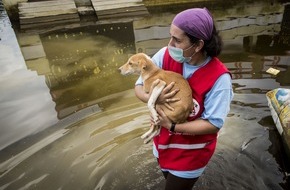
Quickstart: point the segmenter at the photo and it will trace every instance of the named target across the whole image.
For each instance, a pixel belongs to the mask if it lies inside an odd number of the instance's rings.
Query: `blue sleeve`
[[[152,60],[158,67],[162,68],[163,63],[163,59],[166,48],[167,47],[164,47],[158,51],[152,58]],[[141,75],[137,80],[135,84],[136,85],[143,85],[143,81]]]
[[[222,75],[221,75],[217,81],[215,83],[213,87],[206,95],[204,104],[205,108],[205,109],[201,117],[201,118],[206,119],[212,124],[218,128],[221,128],[223,125],[228,113],[229,113],[231,100],[233,99],[233,93],[231,79],[230,75],[227,73]]]

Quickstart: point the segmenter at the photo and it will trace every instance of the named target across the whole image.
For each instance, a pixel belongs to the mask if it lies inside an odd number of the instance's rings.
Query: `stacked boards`
[[[20,25],[21,29],[41,28],[49,26],[60,25],[71,23],[79,23],[80,20],[77,7],[76,6],[74,0],[54,0],[52,1],[29,2],[18,3],[19,15]]]
[[[144,16],[149,15],[148,11],[144,4],[143,5],[142,0],[96,0],[92,0],[92,4],[95,10],[98,20],[107,19],[112,19],[128,17]]]

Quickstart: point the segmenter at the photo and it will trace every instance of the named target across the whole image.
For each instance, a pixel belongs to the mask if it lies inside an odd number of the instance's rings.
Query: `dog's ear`
[[[147,69],[147,65],[145,64],[143,64],[142,67],[143,70],[146,70]]]
[[[148,68],[147,63],[144,59],[140,60],[139,59],[139,64],[141,64],[142,71],[143,70],[147,70],[147,66]]]

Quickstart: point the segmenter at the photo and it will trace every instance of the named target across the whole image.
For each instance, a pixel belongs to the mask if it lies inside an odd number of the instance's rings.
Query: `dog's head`
[[[122,75],[130,75],[132,74],[139,75],[144,72],[144,70],[148,67],[148,63],[152,61],[151,60],[150,57],[143,53],[137,53],[130,57],[126,63],[122,66],[119,69]]]

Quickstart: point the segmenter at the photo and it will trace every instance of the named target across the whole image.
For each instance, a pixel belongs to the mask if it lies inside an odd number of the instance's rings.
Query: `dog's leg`
[[[148,137],[149,135],[150,137],[150,135],[154,130],[154,125],[151,125],[149,130],[141,136],[141,139],[144,139]]]
[[[163,81],[160,81],[157,86],[153,89],[150,97],[147,104],[152,116],[155,123],[157,123],[158,119],[158,114],[155,108],[155,104],[157,99],[166,85],[167,84]],[[160,126],[155,125],[151,125],[149,130],[144,134],[140,137],[143,139],[144,139],[144,143],[146,144],[151,141],[152,138],[159,134],[160,130]]]
[[[155,136],[159,135],[161,127],[158,125],[153,125],[152,129],[153,127],[153,132],[149,134],[151,135],[149,136],[148,136],[144,139],[144,143],[146,144],[152,140]]]
[[[148,101],[147,105],[155,123],[158,121],[158,114],[155,108],[156,101],[164,88],[165,88],[166,84],[164,81],[160,81],[158,85],[153,89],[150,97]]]

